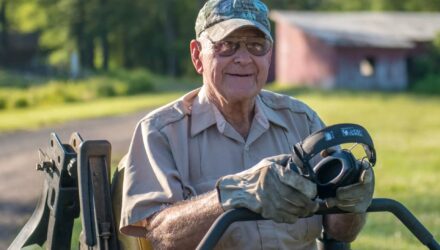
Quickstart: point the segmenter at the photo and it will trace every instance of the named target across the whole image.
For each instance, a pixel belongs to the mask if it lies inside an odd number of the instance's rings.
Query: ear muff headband
[[[338,124],[329,126],[314,133],[309,136],[303,141],[296,144],[294,148],[295,153],[300,159],[303,164],[307,165],[309,160],[322,151],[322,150],[346,143],[360,143],[362,144],[370,163],[374,166],[376,161],[376,154],[373,142],[369,134],[361,125],[345,123],[347,124]]]

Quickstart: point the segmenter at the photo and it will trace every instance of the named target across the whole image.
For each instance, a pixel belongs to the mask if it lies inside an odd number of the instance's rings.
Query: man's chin
[[[229,101],[234,102],[244,101],[249,99],[250,100],[254,98],[258,95],[259,92],[260,91],[254,88],[248,88],[246,89],[235,89],[231,90],[231,91],[228,96],[229,96]]]

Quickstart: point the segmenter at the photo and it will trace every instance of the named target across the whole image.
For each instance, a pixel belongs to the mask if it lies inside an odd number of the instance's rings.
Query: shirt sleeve
[[[315,111],[310,111],[312,112],[311,116],[310,133],[311,134],[319,130],[320,130],[325,127],[325,125],[323,121],[321,119],[317,114]]]
[[[153,121],[147,119],[139,123],[136,127],[125,163],[123,190],[122,191],[122,203],[120,227],[121,232],[125,234],[138,235],[135,230],[145,230],[135,225],[140,221],[149,217],[160,210],[167,205],[178,201],[183,200],[183,192],[179,174],[167,138],[159,129],[155,127]]]

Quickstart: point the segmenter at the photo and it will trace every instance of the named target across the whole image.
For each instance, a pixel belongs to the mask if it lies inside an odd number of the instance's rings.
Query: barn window
[[[375,69],[375,58],[371,57],[364,57],[366,58],[362,59],[359,66],[360,74],[365,77],[369,77],[373,75],[374,75]]]

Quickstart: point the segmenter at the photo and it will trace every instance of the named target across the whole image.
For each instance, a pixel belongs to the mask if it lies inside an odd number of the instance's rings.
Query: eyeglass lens
[[[268,53],[272,45],[272,44],[268,39],[264,38],[257,37],[255,38],[248,38],[244,40],[236,40],[228,39],[213,43],[215,52],[220,56],[226,57],[231,56],[236,53],[236,52],[240,47],[240,43],[244,43],[246,48],[248,52],[255,56],[262,56]]]

